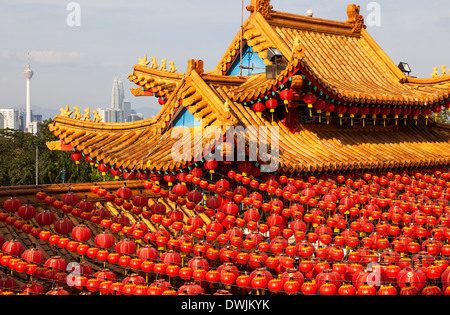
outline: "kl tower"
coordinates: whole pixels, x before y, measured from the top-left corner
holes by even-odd
[[[28,59],[27,66],[24,72],[24,75],[26,79],[27,84],[26,105],[26,123],[25,128],[26,132],[27,130],[29,131],[32,118],[31,115],[31,91],[30,87],[31,83],[31,80],[34,74],[34,73],[30,68],[29,51],[28,54]]]

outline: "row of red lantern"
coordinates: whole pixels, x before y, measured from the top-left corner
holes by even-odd
[[[325,239],[329,240],[331,239],[329,234],[319,232],[319,237],[316,233],[313,239],[311,233],[308,234],[309,245],[303,242],[300,250],[297,244],[288,246],[287,241],[283,238],[276,238],[270,246],[266,243],[267,247],[263,247],[262,236],[257,245],[258,245],[260,250],[266,251],[270,248],[274,254],[284,252],[292,256],[297,255],[304,258],[309,257],[315,254],[316,258],[325,259],[338,260],[343,257],[342,249],[337,248],[337,253],[330,256],[329,249],[323,248],[319,248],[315,251],[312,244],[318,240],[326,245]],[[414,255],[421,250],[425,250],[433,257],[442,254],[448,255],[448,246],[443,246],[438,242],[434,241],[424,245],[427,241],[420,245],[407,237],[403,237],[399,244],[400,237],[392,243],[395,250],[409,252]],[[78,242],[70,241],[66,238],[62,240],[58,235],[51,236],[48,231],[39,232],[39,237],[44,240],[48,240],[53,245],[57,244],[61,247],[66,247],[73,252],[79,246]],[[362,240],[363,248],[381,249],[385,249],[389,246],[389,242],[383,237],[372,235]],[[103,233],[96,236],[96,243],[103,244],[109,243],[109,246],[99,246],[103,248],[110,248],[114,242],[114,238],[109,234]],[[187,254],[192,250],[193,244],[187,247],[188,243],[182,246]],[[121,243],[128,243],[125,248],[136,248],[133,242],[122,241]],[[339,237],[340,245],[344,245],[344,239],[349,246],[348,240]],[[225,238],[221,244],[228,244],[229,238]],[[354,248],[358,243],[357,237],[353,236],[356,241],[353,245]],[[161,240],[157,246],[166,245]],[[251,247],[246,249],[253,249],[255,244],[249,243]],[[335,246],[339,243],[337,236],[335,239]],[[134,253],[134,249],[126,252],[129,254]],[[8,251],[14,250],[14,247],[8,247]],[[179,246],[172,242],[170,246]],[[168,236],[165,234],[166,242],[168,242]],[[12,242],[17,246],[21,244],[16,242]],[[351,257],[356,256],[353,252]],[[329,238],[322,238],[327,235]],[[81,229],[86,228],[81,225]],[[105,238],[109,239],[109,241],[105,241]],[[382,239],[386,242],[381,243]],[[357,260],[352,258],[353,262]],[[331,247],[334,251],[336,248]],[[281,241],[279,244],[277,239]],[[338,253],[339,258],[336,259]],[[239,246],[239,243],[234,244]]]
[[[312,270],[315,275],[313,284],[317,285],[317,291],[305,287],[312,284],[303,276],[302,272],[290,268],[285,270],[278,278],[274,278],[272,274],[265,269],[256,269],[249,274],[240,272],[235,265],[228,263],[222,265],[218,268],[209,270],[208,265],[202,266],[191,264],[184,268],[171,264],[167,265],[151,263],[146,269],[148,273],[152,267],[158,273],[164,273],[171,278],[178,277],[186,281],[205,281],[215,283],[221,282],[227,286],[235,285],[242,289],[268,290],[275,293],[297,294],[300,290],[304,294],[318,294],[326,295],[334,289],[325,287],[321,290],[322,286],[330,284],[335,285],[334,294],[343,286],[347,290],[342,290],[339,295],[366,295],[359,291],[363,286],[373,286],[371,293],[375,289],[390,287],[390,294],[394,295],[398,294],[398,289],[413,288],[414,294],[418,295],[421,290],[423,295],[431,294],[428,289],[433,287],[436,295],[442,294],[442,290],[432,283],[427,285],[428,275],[432,274],[430,269],[407,267],[403,270],[393,265],[385,267],[375,265],[374,269],[368,271],[363,269],[362,265],[354,264],[350,266],[343,264],[336,264],[332,267],[327,263],[319,263],[315,265],[310,261],[302,261],[299,265],[300,270],[309,275]],[[85,276],[78,279],[75,286],[80,289],[84,287],[93,292],[103,289],[104,294],[112,293],[135,294],[143,295],[152,294],[162,294],[162,290],[149,290],[155,283],[148,286],[142,277],[135,275],[125,278],[121,284],[110,280],[116,280],[114,273],[108,277],[99,278],[98,272],[94,278],[89,279]],[[440,279],[443,284],[442,288],[448,295],[450,269],[446,269],[445,272],[441,271],[430,279]],[[195,294],[202,294],[203,291],[199,285],[196,292],[185,292],[186,284],[179,288],[178,293]],[[141,285],[140,291],[132,285],[125,288],[122,284],[130,284]],[[85,275],[92,275],[92,270],[87,267]],[[377,277],[377,281],[369,281],[369,277]],[[8,289],[7,285],[0,283],[0,287]],[[50,267],[59,269],[62,264],[58,263],[57,267]],[[61,260],[57,257],[50,260]],[[353,286],[354,290],[346,291]],[[437,270],[441,267],[432,266]],[[62,277],[57,281],[66,279]],[[17,262],[12,269],[16,268]],[[297,284],[291,283],[296,280]],[[326,288],[331,291],[325,291]]]
[[[417,253],[420,249],[425,250],[424,246],[421,247],[418,243],[413,243],[413,242],[409,245],[404,241],[400,244],[392,243],[395,249],[399,249],[401,247],[412,253]],[[377,249],[383,249],[388,247],[390,242],[387,242],[385,238],[377,237],[377,242],[373,241],[368,238],[363,239],[362,243],[366,248],[371,246],[367,244],[376,244]],[[324,244],[331,242],[331,231],[327,233],[318,233],[323,234],[319,239],[316,234],[313,240],[313,233],[309,233],[307,237],[310,242],[314,242],[318,239]],[[442,248],[442,254],[448,255],[448,246],[442,246],[442,244],[438,245],[439,242],[434,242],[432,248],[433,248],[433,252],[429,252],[436,256],[436,255],[441,254],[441,250]],[[48,239],[55,244],[60,242],[60,237],[56,235],[57,236],[50,236],[50,233],[44,231],[43,233],[39,233],[39,237],[43,239]],[[335,237],[334,245],[343,245],[344,238]],[[239,246],[243,242],[236,237],[232,239],[232,244]],[[248,243],[248,247],[245,248],[249,249],[254,248],[254,244]],[[102,234],[97,237],[104,237],[109,236],[111,240],[113,237],[109,235],[104,235]],[[352,238],[357,240],[356,241],[353,246],[357,246],[358,242],[356,237]],[[63,238],[63,239],[67,245],[69,241],[67,238]],[[226,244],[230,239],[229,237],[224,239]],[[384,240],[383,247],[380,245],[382,240]],[[427,245],[426,250],[429,250],[431,247]],[[113,244],[113,240],[108,243]],[[348,241],[346,241],[346,245],[349,245]],[[290,248],[290,253],[292,253],[292,248]],[[244,242],[244,248],[247,243]],[[81,227],[81,229],[85,229],[85,227]],[[221,238],[219,236],[219,244]],[[295,255],[295,251],[294,251],[292,255]],[[444,253],[443,249],[447,250]],[[325,238],[326,235],[329,238]],[[71,244],[66,246],[72,246]],[[320,258],[326,258],[321,256]],[[78,244],[75,242],[71,242],[73,243]],[[44,233],[46,234],[44,237]],[[297,240],[301,240],[300,238]]]
[[[393,115],[396,120],[401,116],[406,119],[409,116],[413,116],[415,120],[417,117],[422,115],[427,118],[433,111],[436,115],[441,112],[443,108],[450,108],[450,100],[446,101],[443,105],[437,104],[431,107],[420,108],[414,107],[393,107],[359,106],[353,105],[337,104],[317,98],[317,96],[311,93],[307,93],[303,98],[303,101],[307,106],[310,112],[311,117],[313,107],[319,115],[324,111],[328,117],[333,112],[337,113],[342,118],[344,114],[348,113],[352,119],[358,113],[363,119],[370,115],[374,120],[380,114],[384,120],[389,115]],[[260,115],[267,108],[273,113],[278,106],[278,100],[275,98],[270,98],[264,102],[259,101],[253,104],[252,109]],[[284,89],[279,94],[280,98],[286,106],[295,106],[291,104],[295,94],[295,92],[289,89]]]

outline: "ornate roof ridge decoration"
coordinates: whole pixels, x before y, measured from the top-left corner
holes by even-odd
[[[366,29],[366,25],[364,25],[364,18],[360,13],[360,6],[358,6],[354,4],[350,4],[349,6],[348,4],[347,10],[348,20],[345,22],[352,24],[353,28],[352,27],[352,32],[355,33],[360,34],[362,30],[362,29]]]
[[[271,18],[271,12],[274,6],[270,5],[270,0],[251,0],[251,5],[246,7],[248,11],[252,12],[254,14],[259,13],[266,19],[270,20]]]

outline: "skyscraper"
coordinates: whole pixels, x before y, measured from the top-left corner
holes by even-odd
[[[113,82],[112,94],[111,109],[119,110],[123,110],[124,92],[123,83],[121,79],[117,79],[117,77],[116,76]]]

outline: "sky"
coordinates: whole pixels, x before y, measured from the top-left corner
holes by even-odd
[[[115,75],[123,80],[126,98],[130,100],[133,108],[149,108],[157,111],[161,108],[153,97],[136,98],[128,90],[136,86],[127,79],[139,57],[154,56],[159,60],[173,61],[180,72],[185,72],[188,59],[203,59],[206,71],[214,69],[239,30],[241,19],[241,0],[136,0],[132,1],[116,0],[0,0],[0,108],[24,107],[26,86],[23,74],[27,61],[27,51],[30,51],[30,62],[34,75],[31,85],[32,106],[56,110],[67,105],[83,108],[110,108],[112,85]],[[450,7],[443,1],[396,0],[362,1],[355,2],[339,0],[271,0],[274,10],[304,15],[312,9],[315,17],[343,21],[347,19],[346,9],[348,4],[354,3],[361,6],[361,14],[368,20],[373,21],[367,30],[375,40],[397,65],[400,61],[409,62],[413,76],[429,78],[435,66],[448,65],[450,70],[450,21]],[[75,22],[73,2],[79,7],[79,26],[69,22]],[[244,9],[244,19],[250,15]],[[249,5],[251,0],[245,0],[245,5]]]

